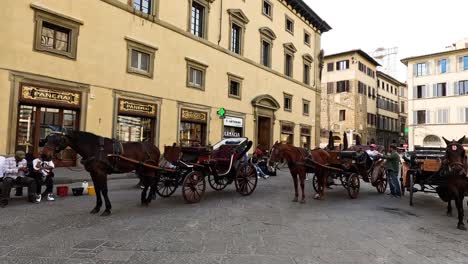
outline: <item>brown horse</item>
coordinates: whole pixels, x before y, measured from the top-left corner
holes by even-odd
[[[446,152],[446,158],[443,163],[439,172],[447,177],[447,186],[440,186],[436,189],[439,196],[443,201],[448,202],[447,211],[447,215],[451,216],[452,213],[451,200],[454,200],[458,213],[458,221],[457,228],[463,230],[467,230],[463,222],[464,215],[463,204],[464,197],[468,190],[467,167],[468,169],[466,154],[462,144],[465,139],[465,136],[457,141],[453,140],[449,142],[447,139],[443,138],[447,145]]]
[[[135,171],[141,178],[145,187],[142,192],[141,199],[142,204],[147,205],[151,201],[151,197],[155,191],[152,188],[148,197],[146,195],[149,187],[153,185],[155,178],[158,174],[154,170],[150,170],[138,164],[123,160],[108,160],[108,154],[118,153],[127,158],[143,162],[147,162],[157,166],[160,156],[160,152],[158,148],[149,142],[137,142],[117,143],[111,139],[98,136],[88,132],[74,131],[68,131],[62,128],[51,127],[55,132],[47,136],[43,143],[43,153],[50,158],[66,148],[69,147],[76,151],[82,158],[81,162],[90,174],[96,191],[96,205],[90,213],[95,214],[99,212],[102,205],[101,193],[104,198],[106,209],[101,215],[106,216],[111,214],[111,204],[108,196],[107,175],[113,173],[125,173]]]
[[[324,195],[323,189],[324,190],[327,182],[328,172],[316,164],[328,164],[330,156],[327,152],[321,149],[315,149],[310,152],[310,155],[305,149],[292,146],[288,144],[283,144],[276,142],[273,146],[270,152],[271,154],[269,161],[270,166],[284,159],[287,161],[290,172],[293,179],[295,191],[295,196],[292,202],[297,202],[299,194],[298,191],[298,179],[301,187],[302,195],[301,203],[305,203],[306,201],[304,189],[304,183],[307,172],[314,172],[317,176],[319,186],[321,186],[320,191],[315,197],[321,199]]]

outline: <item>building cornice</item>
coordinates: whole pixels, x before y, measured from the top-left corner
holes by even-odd
[[[301,17],[305,18],[306,21],[308,21],[321,32],[326,32],[332,29],[330,25],[325,21],[318,16],[303,0],[280,0],[280,2],[286,2],[292,9],[297,11],[297,15]]]
[[[368,54],[362,50],[360,49],[353,49],[355,50],[351,50],[343,52],[327,55],[324,58],[325,60],[341,56],[357,54],[363,57],[369,62],[376,66],[381,66],[379,63]]]
[[[401,62],[407,66],[410,61],[413,61],[428,58],[432,57],[436,57],[444,55],[450,55],[459,53],[463,53],[468,52],[468,48],[462,48],[464,49],[459,49],[441,52],[428,54],[418,56],[408,57],[401,60]]]

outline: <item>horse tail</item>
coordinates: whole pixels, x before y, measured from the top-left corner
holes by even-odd
[[[449,190],[447,186],[438,186],[437,188],[436,186],[436,191],[440,198],[445,202],[448,202],[452,199],[450,199],[450,195]]]

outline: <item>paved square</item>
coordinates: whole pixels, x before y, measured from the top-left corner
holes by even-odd
[[[313,201],[311,181],[306,181],[307,204],[292,203],[293,187],[289,173],[282,171],[278,176],[265,180],[260,180],[256,191],[251,196],[243,197],[236,193],[233,185],[220,192],[213,191],[207,185],[207,192],[200,204],[184,204],[180,189],[171,197],[166,199],[158,198],[147,209],[138,205],[140,190],[133,188],[137,180],[127,179],[110,181],[110,197],[113,204],[113,215],[106,218],[88,214],[95,202],[94,197],[85,196],[60,198],[53,202],[44,202],[38,205],[24,203],[23,199],[14,198],[8,207],[0,210],[0,263],[167,263],[266,264],[373,263],[468,263],[468,233],[456,229],[456,217],[445,217],[445,204],[433,195],[416,193],[414,207],[409,207],[407,198],[398,199],[379,194],[368,184],[361,181],[361,190],[358,199],[351,200],[344,189],[337,186],[327,192],[324,201]]]

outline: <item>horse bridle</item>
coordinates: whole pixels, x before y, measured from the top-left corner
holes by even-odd
[[[459,167],[464,174],[466,174],[466,169],[465,171],[466,166],[467,165],[462,162],[454,161],[456,162],[449,162],[447,166],[448,166],[449,171],[453,171],[453,167]],[[464,152],[464,147],[460,144],[457,142],[453,143],[447,144],[447,149],[446,151],[448,152],[450,147],[453,151],[455,151],[457,150],[457,148],[461,148]],[[464,154],[462,158],[466,158]]]

